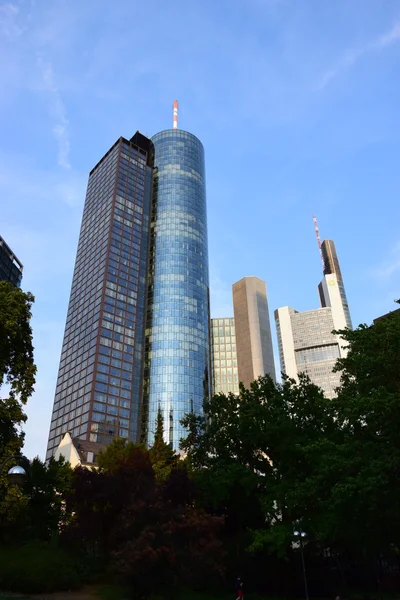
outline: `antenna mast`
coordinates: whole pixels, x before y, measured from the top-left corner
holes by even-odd
[[[323,272],[325,271],[325,264],[322,251],[322,245],[319,230],[317,219],[315,215],[313,215],[313,219],[318,245],[322,264]]]
[[[174,100],[173,105],[173,129],[178,129],[178,101],[176,100]]]

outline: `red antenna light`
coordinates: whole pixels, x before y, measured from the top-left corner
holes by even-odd
[[[313,215],[313,220],[318,244],[322,265],[323,271],[325,271],[325,265],[322,250],[322,245],[319,230],[317,219],[315,215]]]
[[[174,100],[173,105],[173,129],[177,129],[178,127],[178,101],[176,100]]]

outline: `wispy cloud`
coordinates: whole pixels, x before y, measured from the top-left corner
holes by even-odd
[[[69,160],[70,145],[69,138],[69,123],[66,109],[59,90],[55,82],[53,70],[51,63],[43,61],[40,56],[37,62],[42,75],[42,79],[46,90],[49,94],[51,99],[51,112],[55,123],[52,130],[54,138],[56,139],[58,146],[58,165],[69,170],[71,166]]]
[[[338,63],[331,69],[325,72],[318,85],[318,89],[322,89],[328,85],[332,80],[342,72],[352,66],[363,56],[371,52],[381,50],[399,41],[400,39],[400,22],[396,22],[390,30],[373,40],[358,48],[353,48],[347,51]]]
[[[399,40],[400,38],[400,22],[397,22],[390,31],[383,35],[373,44],[373,48],[382,48],[387,46]]]
[[[383,279],[387,279],[391,278],[394,274],[400,273],[400,240],[394,247],[391,253],[390,258],[383,262],[378,268],[374,270],[374,274],[378,277]]]
[[[0,31],[5,37],[10,38],[15,38],[20,36],[24,32],[25,28],[21,26],[18,22],[19,16],[20,11],[17,5],[10,2],[6,2],[8,3],[0,4]]]

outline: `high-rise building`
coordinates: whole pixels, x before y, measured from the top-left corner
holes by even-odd
[[[234,318],[226,318],[212,319],[211,349],[212,353],[212,389],[214,394],[221,392],[225,394],[231,392],[235,394],[239,394],[239,381],[248,388],[252,382],[261,376],[268,374],[275,380],[275,370],[268,305],[265,282],[255,277],[244,277],[232,286]]]
[[[260,376],[268,374],[275,380],[275,371],[268,303],[265,282],[256,277],[244,277],[233,285],[232,289],[238,364],[238,371],[239,381],[247,387]]]
[[[74,438],[101,443],[109,443],[115,436],[137,441],[139,437],[139,419],[144,361],[144,314],[145,310],[153,164],[154,152],[152,142],[138,132],[131,140],[120,138],[90,172],[68,310],[49,436],[47,458],[54,454],[61,440],[67,432]]]
[[[152,443],[157,412],[160,407],[164,417],[165,439],[177,450],[184,431],[179,421],[190,411],[201,413],[204,397],[209,395],[209,287],[204,155],[202,144],[193,134],[176,129],[174,111],[174,129],[163,131],[150,140],[138,132],[129,140],[121,137],[90,172],[68,312],[49,437],[47,457],[53,455],[66,433],[82,446],[85,441],[104,446],[116,437]]]
[[[319,291],[321,307],[331,306],[336,329],[342,329],[347,328],[352,329],[352,323],[347,299],[340,267],[334,242],[331,240],[323,240],[321,247],[324,269],[324,278],[318,287]]]
[[[347,351],[340,337],[331,332],[352,327],[351,320],[340,267],[334,243],[331,239],[320,243],[318,228],[316,225],[317,235],[320,246],[324,277],[318,287],[322,309],[299,312],[287,306],[275,310],[275,316],[281,367],[282,372],[296,380],[299,373],[306,373],[314,383],[323,389],[327,397],[332,398],[335,394],[335,389],[340,385],[340,374],[332,372],[338,358],[346,356]]]
[[[341,354],[340,341],[338,337],[332,333],[334,326],[331,308],[323,308],[299,312],[287,306],[275,310],[275,316],[281,367],[283,373],[297,381],[299,372],[307,374],[313,382],[324,390],[327,397],[332,398],[335,394],[335,389],[340,385],[340,374],[331,372]]]
[[[153,441],[158,408],[163,412],[166,441],[177,449],[184,430],[180,421],[189,412],[201,413],[204,399],[209,396],[209,368],[210,364],[209,345],[209,292],[208,251],[204,151],[201,142],[191,133],[174,128],[159,133],[152,138],[155,151],[155,168],[153,192],[152,239],[150,258],[150,277],[146,339],[146,365],[143,421],[146,441],[150,446]]]
[[[18,259],[2,237],[0,235],[0,281],[7,281],[18,287],[20,286],[22,278],[23,265]]]
[[[212,374],[212,389],[214,394],[220,393],[229,394],[227,393],[239,394],[239,383],[237,361],[235,329],[235,323],[234,318],[216,318],[211,320],[211,352]]]

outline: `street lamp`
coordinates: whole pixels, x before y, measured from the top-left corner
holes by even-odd
[[[295,530],[293,535],[296,539],[298,538],[299,540],[301,557],[302,561],[303,576],[304,580],[305,594],[306,600],[309,600],[308,589],[306,570],[305,566],[304,551],[304,541],[307,536],[307,534],[303,531],[299,531]]]
[[[3,470],[3,469],[9,461],[13,460],[20,464],[17,465],[10,468],[7,474],[8,481],[10,485],[16,485],[22,487],[26,481],[27,475],[27,471],[30,472],[30,464],[28,459],[22,455],[13,455],[6,458],[3,462],[0,467],[0,476]],[[21,463],[25,465],[25,468],[21,465]]]

